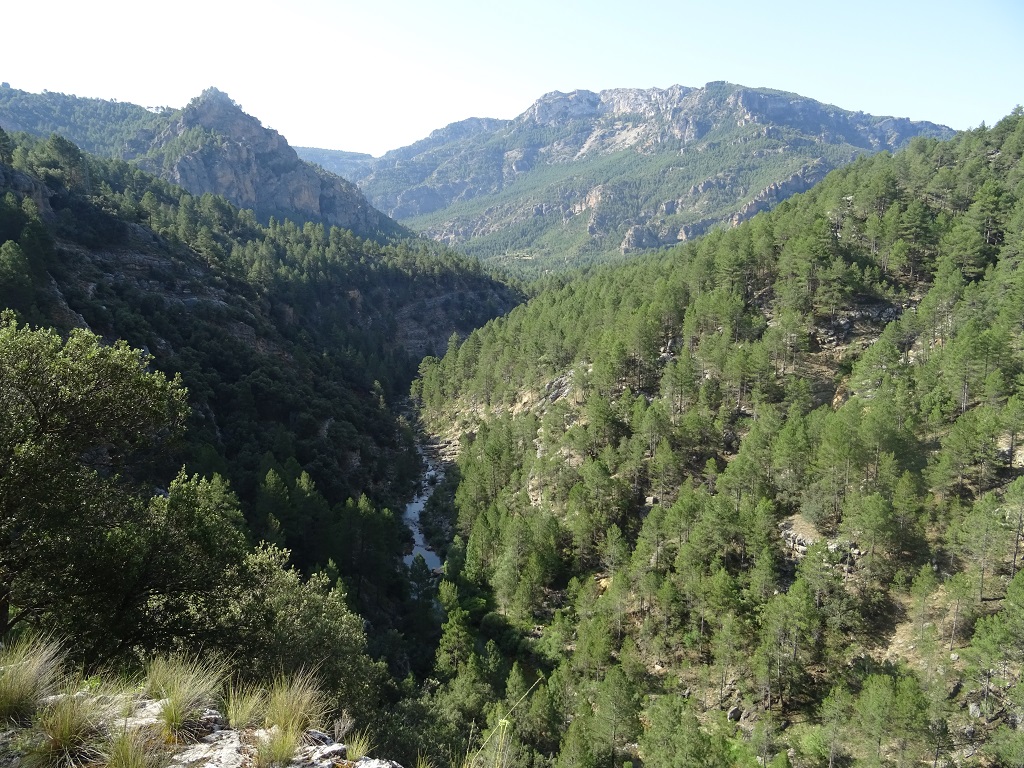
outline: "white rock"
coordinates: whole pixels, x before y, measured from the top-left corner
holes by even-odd
[[[199,743],[189,746],[175,754],[171,759],[171,765],[189,768],[241,768],[243,761],[242,746],[240,736],[237,731],[222,730],[210,734],[202,739]]]
[[[366,757],[364,755],[357,763],[358,768],[402,768],[402,766],[396,762],[392,761]]]

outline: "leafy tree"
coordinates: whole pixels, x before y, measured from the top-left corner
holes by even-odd
[[[53,608],[53,599],[67,588],[83,595],[98,587],[96,561],[112,531],[131,522],[138,513],[127,477],[118,473],[141,450],[180,425],[186,413],[185,393],[179,381],[146,370],[148,359],[122,342],[107,347],[87,331],[74,331],[66,341],[53,332],[20,326],[9,313],[0,318],[0,485],[0,634]]]
[[[321,572],[304,579],[296,570],[287,567],[289,552],[272,546],[262,546],[245,558],[238,571],[238,578],[228,596],[227,606],[219,625],[220,636],[215,646],[246,660],[244,674],[255,680],[271,679],[278,674],[313,668],[327,690],[333,691],[337,708],[346,708],[364,722],[377,709],[380,681],[384,673],[383,665],[368,658],[362,620],[348,607],[344,590]]]

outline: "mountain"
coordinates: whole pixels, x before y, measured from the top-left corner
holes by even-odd
[[[55,132],[93,153],[126,159],[198,196],[208,193],[225,197],[236,206],[253,209],[262,220],[289,218],[300,223],[310,221],[349,229],[362,237],[388,237],[404,233],[401,227],[372,206],[352,183],[302,160],[277,131],[263,127],[259,120],[243,112],[227,95],[212,87],[181,109],[153,112],[134,105],[48,93],[38,95],[7,88],[0,90],[0,125],[11,131],[21,130],[44,138]]]
[[[432,498],[437,547],[447,547],[446,623],[434,676],[442,685],[424,696],[454,745],[488,706],[466,707],[465,691],[489,678],[469,664],[452,664],[451,650],[503,643],[511,670],[490,696],[530,712],[512,725],[522,764],[612,764],[740,766],[893,765],[919,763],[1014,765],[1024,744],[1015,692],[1024,684],[1024,449],[1024,110],[944,142],[919,136],[899,153],[863,156],[748,222],[657,253],[602,267],[541,293],[423,365],[414,390],[431,431],[457,453],[449,483]],[[482,650],[480,666],[497,666]]]
[[[918,134],[948,139],[951,129],[929,123],[850,112],[790,93],[715,82],[701,88],[631,89],[547,94],[514,120],[465,120],[434,132],[426,139],[373,160],[355,179],[373,204],[410,227],[471,254],[526,272],[569,266],[688,240],[717,224],[735,224],[818,182],[831,170],[863,154],[899,149]]]
[[[305,147],[295,147],[296,152],[301,159],[307,162],[316,164],[330,172],[346,179],[358,178],[363,175],[365,169],[372,164],[374,159],[372,155],[363,153]]]

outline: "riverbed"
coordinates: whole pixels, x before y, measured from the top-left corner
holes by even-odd
[[[423,557],[429,570],[433,572],[440,570],[442,564],[439,557],[426,543],[420,525],[420,515],[427,501],[437,486],[442,477],[441,473],[434,459],[425,455],[426,470],[416,495],[406,506],[403,515],[403,521],[413,534],[414,544],[412,551],[404,557],[404,561],[407,566],[411,565],[417,553]]]

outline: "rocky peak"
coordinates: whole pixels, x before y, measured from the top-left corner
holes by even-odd
[[[253,209],[261,218],[288,218],[300,222],[311,221],[347,228],[364,237],[395,233],[400,228],[387,217],[372,207],[354,184],[302,161],[283,136],[249,115],[225,93],[210,87],[177,114],[177,118],[155,137],[139,162],[142,166],[197,195],[208,193],[222,195],[238,206]]]
[[[561,124],[567,121],[596,116],[600,115],[601,98],[599,94],[586,90],[578,90],[567,94],[557,91],[546,94],[531,106],[518,120],[548,126]]]

